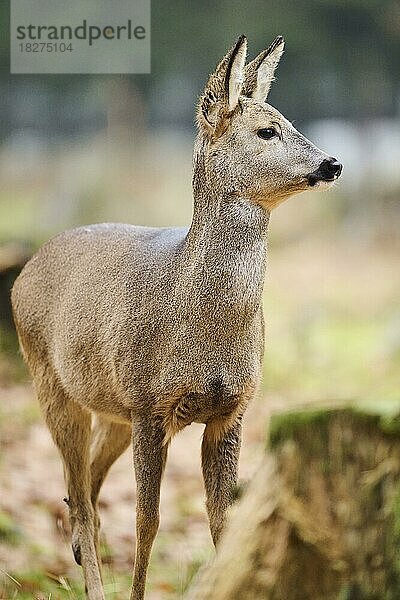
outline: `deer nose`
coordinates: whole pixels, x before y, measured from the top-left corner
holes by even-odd
[[[338,178],[342,171],[343,165],[335,158],[331,157],[328,159],[323,160],[318,168],[313,172],[308,175],[308,181],[310,186],[314,186],[318,181],[331,181]]]
[[[331,158],[326,161],[322,161],[327,163],[326,167],[329,173],[334,177],[339,177],[342,171],[343,167],[341,163],[335,158]]]
[[[327,180],[339,177],[342,171],[342,164],[338,162],[336,158],[331,158],[323,160],[319,167],[317,171],[320,173],[321,179],[325,179]]]

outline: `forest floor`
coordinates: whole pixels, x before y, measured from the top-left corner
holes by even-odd
[[[397,280],[398,254],[394,250],[351,244],[336,245],[334,240],[312,242],[302,239],[271,251],[265,295],[265,311],[267,323],[267,345],[263,388],[246,414],[239,476],[244,480],[251,478],[261,460],[266,443],[268,414],[315,403],[328,405],[363,399],[366,403],[389,402],[398,399],[398,383],[400,379],[400,330],[399,285]],[[67,511],[62,499],[65,495],[61,462],[42,419],[28,378],[24,375],[18,382],[4,376],[4,364],[0,377],[0,600],[84,598],[80,568],[74,563],[70,547]],[[148,600],[181,598],[197,568],[212,557],[212,545],[207,523],[200,466],[201,425],[193,425],[173,439],[162,488],[160,529],[153,550],[148,581]],[[134,519],[135,488],[131,454],[128,450],[114,465],[102,490],[100,506],[102,523],[106,598],[118,600],[126,597],[133,562],[135,537]]]

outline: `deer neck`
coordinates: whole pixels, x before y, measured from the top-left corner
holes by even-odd
[[[231,194],[215,189],[204,180],[204,171],[196,172],[196,165],[193,182],[194,194],[194,211],[192,223],[186,239],[183,252],[185,265],[181,273],[185,273],[186,286],[191,296],[191,306],[196,299],[198,308],[215,327],[215,321],[220,321],[222,327],[226,328],[229,318],[237,325],[252,321],[261,308],[266,266],[267,234],[269,215],[263,208]]]

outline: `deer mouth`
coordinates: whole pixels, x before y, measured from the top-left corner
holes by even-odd
[[[317,175],[312,173],[307,176],[307,181],[309,186],[312,187],[318,186],[325,183],[328,184],[332,183],[338,179],[339,175],[335,175],[335,176],[329,178],[327,177],[321,177]]]

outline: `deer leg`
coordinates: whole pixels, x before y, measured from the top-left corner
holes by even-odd
[[[95,528],[95,545],[99,564],[101,564],[99,545],[99,534],[100,522],[97,503],[100,490],[102,485],[111,466],[130,444],[132,436],[132,429],[130,425],[113,422],[102,417],[96,416],[96,422],[92,434],[91,457],[91,499],[95,514],[94,520]]]
[[[89,600],[104,600],[104,596],[101,582],[100,568],[97,559],[94,538],[94,513],[90,496],[90,478],[89,455],[91,432],[91,414],[79,405],[66,397],[58,383],[53,381],[47,381],[46,386],[42,386],[38,394],[45,418],[53,439],[59,450],[63,461],[65,478],[68,491],[67,503],[69,507],[72,533],[72,545],[76,561],[82,565],[87,593]]]
[[[91,457],[91,497],[93,505],[95,508],[101,487],[111,466],[126,449],[131,442],[132,436],[132,429],[131,425],[118,423],[96,416],[96,424],[93,430],[92,436]]]
[[[241,441],[241,423],[239,419],[222,438],[216,441],[214,435],[215,429],[213,423],[207,424],[204,432],[202,444],[202,468],[206,494],[206,504],[212,538],[216,546],[224,526],[226,511],[234,499],[235,490],[237,483],[238,463]]]
[[[133,453],[135,473],[137,488],[136,511],[136,548],[132,590],[130,600],[143,600],[144,596],[146,576],[151,549],[159,526],[159,510],[160,486],[167,455],[167,446],[163,442],[165,432],[157,421],[146,415],[133,422]]]

